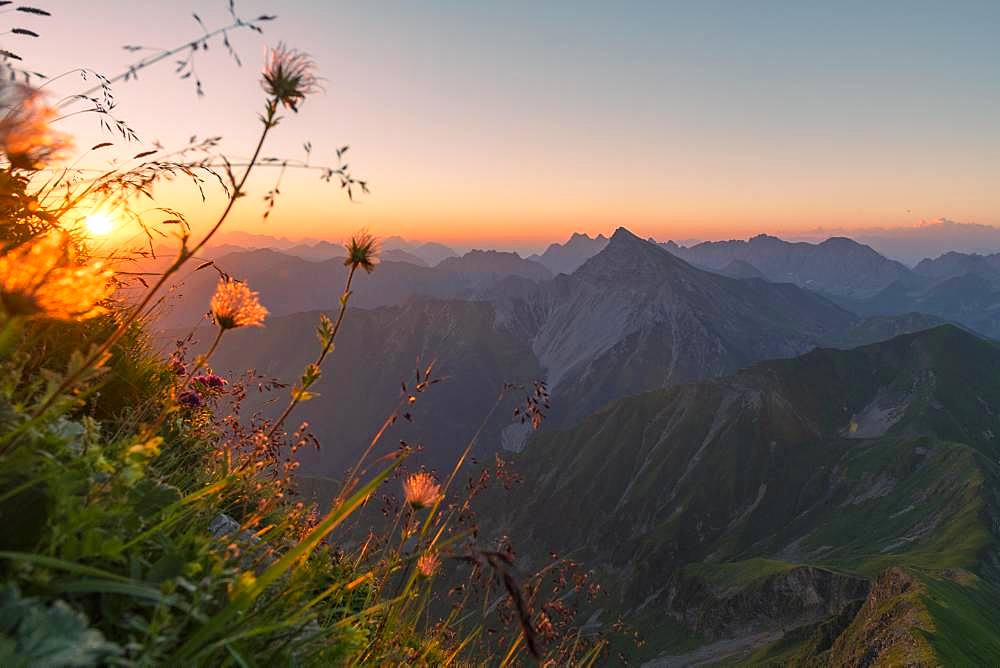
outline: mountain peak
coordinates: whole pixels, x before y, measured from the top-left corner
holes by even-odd
[[[638,282],[655,282],[663,280],[666,274],[675,271],[680,267],[688,267],[687,263],[671,254],[656,244],[643,240],[624,227],[619,227],[611,237],[606,247],[583,264],[574,274],[593,280],[606,281],[617,281],[632,284]]]
[[[636,243],[645,245],[647,243],[624,227],[618,227],[610,238],[610,244]]]

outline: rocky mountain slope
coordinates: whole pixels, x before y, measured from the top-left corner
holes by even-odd
[[[539,286],[533,294],[500,305],[501,318],[527,333],[555,398],[554,421],[567,425],[618,397],[681,382],[724,374],[757,360],[792,356],[809,350],[823,336],[853,324],[857,318],[823,298],[792,285],[733,279],[698,269],[620,227],[603,250],[570,275],[561,275]]]
[[[640,627],[649,642],[633,656],[660,659],[659,665],[682,665],[697,660],[796,658],[796,662],[819,665],[889,665],[912,649],[930,665],[952,660],[968,665],[1000,658],[1000,640],[985,633],[982,644],[967,645],[945,629],[960,619],[971,632],[984,632],[998,613],[1000,464],[1000,348],[954,327],[945,326],[853,350],[819,349],[797,358],[761,363],[732,376],[621,399],[569,430],[537,435],[515,464],[524,479],[517,504],[490,507],[494,532],[517,537],[522,558],[529,561],[547,553],[570,554],[596,568],[608,589],[600,618],[610,620],[622,613]],[[916,585],[904,590],[892,583],[892,568],[904,569]],[[923,643],[914,650],[908,639]]]

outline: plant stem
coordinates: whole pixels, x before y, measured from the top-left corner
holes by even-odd
[[[136,320],[171,276],[178,271],[188,259],[202,249],[226,220],[236,201],[242,194],[243,188],[260,155],[264,143],[270,131],[276,124],[276,116],[278,104],[277,98],[272,98],[267,103],[267,114],[263,120],[264,127],[258,140],[256,148],[239,182],[235,187],[224,210],[214,225],[195,247],[189,250],[185,247],[141,301],[123,320],[107,340],[93,351],[76,371],[68,375],[44,403],[33,413],[33,417],[39,417],[49,409],[59,396],[73,387],[85,370],[103,358],[106,354]]]
[[[220,327],[216,336],[208,351],[204,354],[198,357],[195,367],[190,371],[179,389],[175,390],[172,396],[174,399],[186,390],[196,375],[206,364],[216,350],[226,330]],[[145,429],[142,437],[144,440],[152,437],[159,429],[168,416],[173,410],[175,405],[173,401],[166,401],[156,420],[147,427]]]
[[[213,30],[194,40],[185,43],[177,47],[140,60],[128,66],[126,70],[115,76],[106,80],[106,85],[118,82],[135,75],[139,70],[144,69],[183,51],[192,49],[218,35],[236,29],[253,25],[253,21],[245,21],[237,18],[232,24]],[[84,96],[90,96],[102,90],[104,83],[92,87],[81,94]]]
[[[0,360],[5,355],[6,351],[14,339],[21,330],[23,323],[23,317],[17,316],[9,316],[0,330]]]
[[[197,373],[205,366],[216,350],[220,342],[222,337],[226,330],[220,327],[216,336],[208,351],[204,354],[199,356],[193,369],[190,371],[178,392],[183,392],[190,384]]]
[[[351,285],[358,266],[352,264],[349,269],[344,291],[340,300],[340,309],[333,328],[319,355],[313,364],[317,367],[321,366],[327,355],[333,347],[335,339],[346,314],[348,302],[351,294]],[[301,394],[293,394],[292,398],[283,412],[278,418],[267,433],[267,439],[270,440],[301,400]]]

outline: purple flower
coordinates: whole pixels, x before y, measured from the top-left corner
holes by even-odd
[[[220,376],[212,373],[198,375],[192,378],[192,381],[208,389],[216,390],[220,390],[228,384],[226,380]]]
[[[192,390],[188,390],[178,395],[177,400],[178,404],[187,408],[192,409],[198,408],[204,405],[203,397],[198,393]]]
[[[185,375],[187,371],[184,363],[178,356],[171,356],[168,365],[169,370],[176,375],[179,376]]]

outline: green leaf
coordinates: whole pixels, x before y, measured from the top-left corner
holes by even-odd
[[[60,592],[73,593],[92,593],[115,594],[121,595],[136,599],[142,599],[165,605],[173,606],[176,602],[172,597],[163,594],[159,589],[138,583],[103,580],[99,579],[82,579],[77,581],[55,584],[53,588]]]
[[[0,665],[5,667],[38,666],[82,667],[106,664],[123,653],[121,647],[106,640],[100,631],[90,628],[86,617],[59,599],[48,606],[34,598],[21,598],[16,586],[0,587],[0,633],[6,636],[0,644]]]
[[[146,521],[171,505],[181,500],[181,493],[176,487],[149,479],[142,479],[134,488],[133,510]]]
[[[7,551],[0,551],[0,559],[19,561],[57,570],[65,571],[79,575],[95,577],[127,583],[133,583],[131,579],[106,571],[81,564],[43,555],[37,554]]]
[[[291,395],[294,400],[301,402],[308,401],[318,396],[318,393],[311,392],[298,387],[292,389]]]

